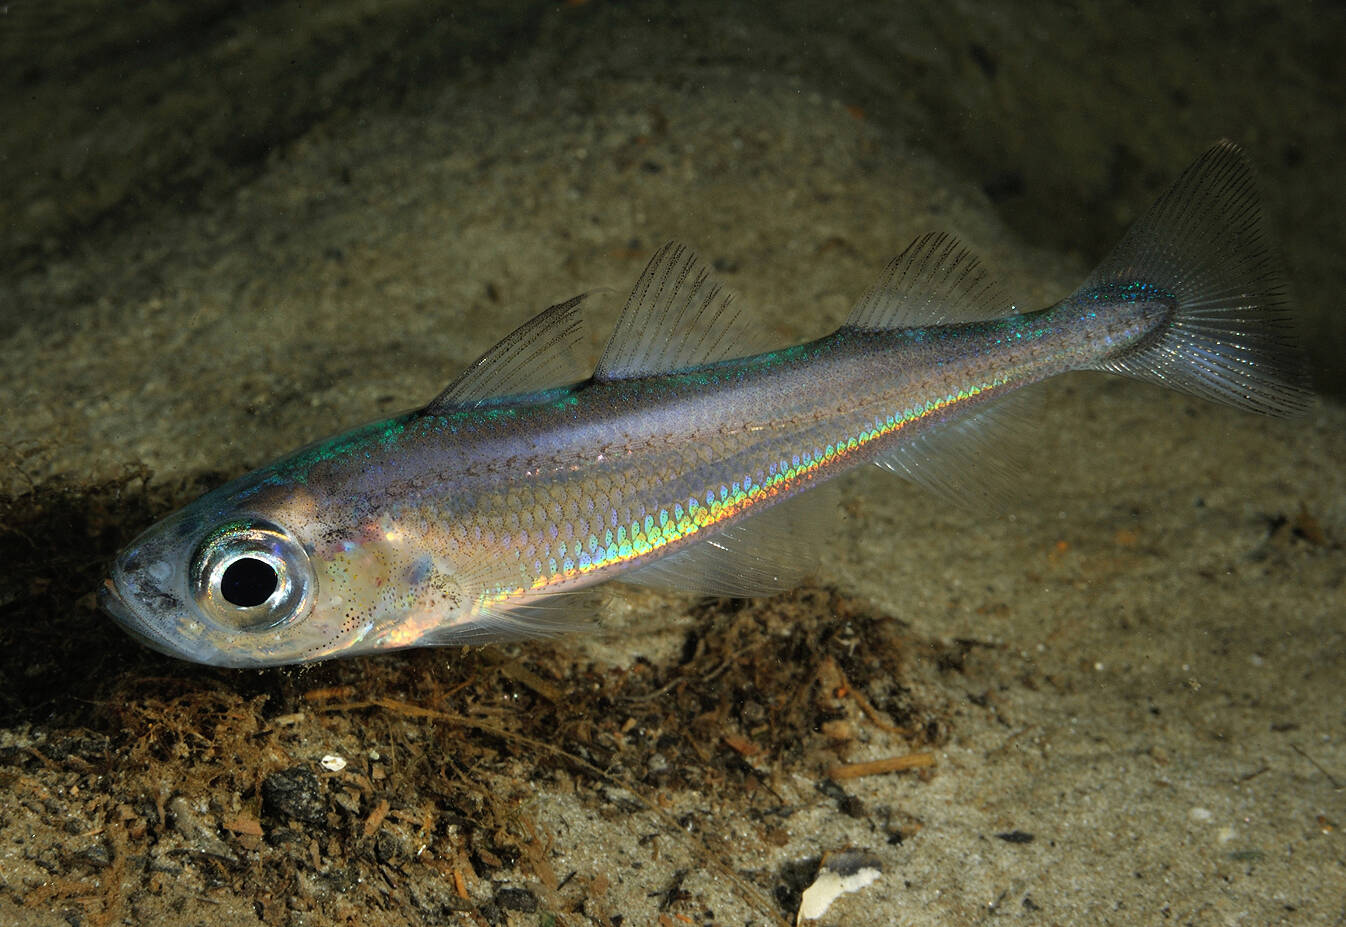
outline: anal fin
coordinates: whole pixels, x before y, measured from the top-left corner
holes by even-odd
[[[947,501],[966,508],[1002,511],[1013,499],[1021,486],[1029,455],[1033,426],[1037,419],[1038,388],[1028,387],[991,402],[979,409],[931,426],[927,431],[876,461],[877,465],[919,485]]]
[[[836,492],[830,485],[811,489],[724,529],[708,538],[621,576],[620,581],[696,595],[739,597],[746,598],[772,594],[795,587],[816,568],[818,551],[835,528],[838,516]]]

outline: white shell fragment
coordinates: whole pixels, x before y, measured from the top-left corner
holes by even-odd
[[[796,920],[796,925],[820,918],[837,898],[844,894],[857,891],[875,882],[883,872],[880,860],[872,854],[864,851],[844,851],[825,855],[815,881],[803,892]]]
[[[322,757],[320,763],[324,769],[334,773],[342,771],[346,767],[347,762],[342,756],[334,754],[329,754]]]

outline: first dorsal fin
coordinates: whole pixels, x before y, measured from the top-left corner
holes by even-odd
[[[595,381],[629,379],[671,372],[730,358],[741,352],[744,332],[737,310],[731,307],[732,297],[691,249],[673,241],[660,248],[652,257],[632,291],[594,374]]]
[[[490,399],[534,392],[586,379],[587,373],[575,347],[584,339],[584,324],[580,309],[589,294],[583,294],[547,309],[523,324],[483,354],[425,408],[428,414],[438,414],[456,409],[477,406]]]
[[[1013,311],[976,257],[953,236],[943,233],[929,233],[918,238],[900,255],[889,263],[877,283],[868,290],[853,309],[845,325],[856,330],[875,331],[987,320],[1007,316]]]

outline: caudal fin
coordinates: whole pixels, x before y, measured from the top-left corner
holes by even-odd
[[[1263,414],[1285,416],[1303,412],[1313,403],[1304,359],[1295,338],[1278,259],[1265,242],[1262,215],[1247,159],[1235,144],[1223,140],[1202,154],[1138,221],[1083,285],[1080,292],[1141,282],[1161,288],[1175,296],[1178,306],[1166,330],[1130,352],[1101,361],[1096,368],[1156,383],[1207,399]]]

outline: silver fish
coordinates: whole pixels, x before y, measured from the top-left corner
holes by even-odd
[[[1017,477],[1003,472],[992,439],[1010,426],[1006,402],[1023,388],[1070,370],[1099,370],[1137,378],[1258,413],[1287,416],[1312,401],[1246,162],[1236,146],[1223,141],[1198,158],[1073,295],[1042,311],[1016,313],[1002,303],[976,259],[947,235],[922,236],[892,262],[838,331],[806,344],[742,357],[742,324],[727,295],[690,251],[673,243],[656,252],[634,288],[596,370],[577,383],[565,360],[579,335],[583,296],[550,308],[495,345],[428,406],[309,446],[214,491],[155,525],[121,552],[101,593],[102,606],[133,635],[169,655],[220,666],[260,667],[420,646],[480,642],[550,633],[572,626],[587,600],[573,594],[611,579],[717,594],[754,595],[788,587],[807,563],[795,497],[861,464],[877,464],[958,501],[1012,495]]]

